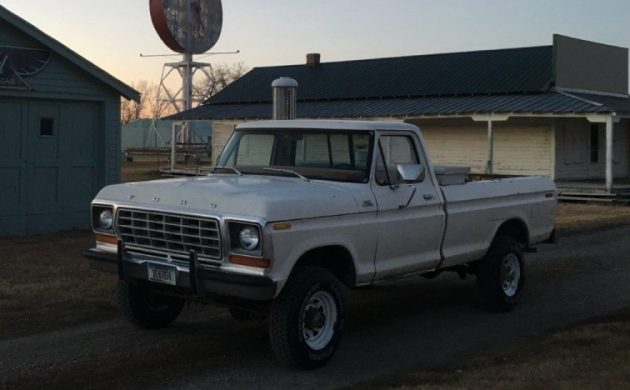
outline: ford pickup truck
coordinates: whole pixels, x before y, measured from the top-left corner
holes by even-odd
[[[272,347],[279,359],[298,368],[315,368],[328,362],[340,345],[344,328],[344,289],[371,285],[387,279],[415,275],[433,277],[446,270],[476,277],[482,302],[492,311],[508,311],[516,304],[522,291],[525,272],[523,253],[535,249],[535,245],[553,239],[557,196],[553,181],[544,177],[471,178],[462,169],[432,166],[420,129],[413,125],[393,122],[295,120],[287,121],[262,121],[238,125],[212,172],[206,177],[182,178],[113,185],[103,188],[92,202],[92,221],[96,244],[86,252],[95,267],[118,273],[118,300],[125,316],[142,328],[165,327],[177,318],[187,300],[225,305],[236,320],[266,320]]]

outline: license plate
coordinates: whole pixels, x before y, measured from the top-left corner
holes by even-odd
[[[148,264],[148,280],[151,281],[171,285],[176,285],[176,271],[175,267],[163,266],[152,264]]]

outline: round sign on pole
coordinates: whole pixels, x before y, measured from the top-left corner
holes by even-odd
[[[169,48],[179,53],[203,54],[214,46],[220,37],[223,19],[222,5],[221,0],[149,0],[151,17],[155,29],[162,40]]]

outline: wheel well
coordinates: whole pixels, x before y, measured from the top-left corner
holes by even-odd
[[[343,283],[349,287],[354,287],[356,278],[356,272],[352,256],[348,250],[341,246],[326,246],[310,250],[301,256],[294,268],[309,265],[319,266],[330,271]]]
[[[524,246],[529,246],[529,235],[528,228],[522,220],[518,219],[513,219],[505,222],[500,226],[495,235],[495,237],[500,236],[508,236],[514,238],[518,242]]]

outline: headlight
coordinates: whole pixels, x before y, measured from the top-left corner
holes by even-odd
[[[112,228],[113,224],[113,215],[111,210],[103,210],[99,215],[99,228],[104,230],[108,230]]]
[[[94,231],[109,234],[113,234],[114,217],[113,206],[98,205],[94,205],[91,212],[92,214],[92,224]]]
[[[240,245],[244,250],[251,251],[255,250],[258,248],[260,241],[260,234],[257,228],[250,226],[242,228],[239,234]]]

